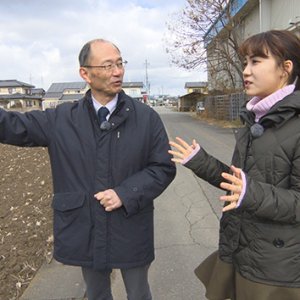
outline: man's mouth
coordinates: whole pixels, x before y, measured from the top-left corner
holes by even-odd
[[[112,82],[112,85],[119,85],[117,86],[122,85],[122,81],[116,81]]]

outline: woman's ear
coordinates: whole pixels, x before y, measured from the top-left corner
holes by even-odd
[[[284,60],[283,66],[284,72],[286,72],[288,76],[288,77],[292,74],[293,66],[293,62],[290,60],[286,60],[285,62]]]

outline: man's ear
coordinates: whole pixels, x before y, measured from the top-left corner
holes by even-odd
[[[82,67],[80,67],[79,72],[80,75],[89,85],[90,81],[89,74],[86,68]]]

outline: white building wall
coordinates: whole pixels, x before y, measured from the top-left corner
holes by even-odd
[[[262,32],[272,29],[271,23],[272,11],[272,1],[274,0],[260,0],[259,3],[259,24],[260,26],[259,31]]]
[[[259,6],[257,6],[250,12],[244,20],[243,27],[243,31],[244,31],[243,35],[243,39],[245,39],[259,32],[260,30],[260,19]]]
[[[244,40],[254,34],[261,32],[266,31],[273,29],[285,29],[292,30],[297,27],[300,29],[300,0],[290,0],[286,1],[278,0],[260,0],[259,5],[252,10],[246,17],[244,20]]]
[[[272,2],[271,9],[271,29],[293,29],[297,24],[299,28],[300,26],[300,1],[298,0],[289,0],[285,1],[279,0],[267,0]],[[291,23],[296,23],[298,22],[299,23],[293,25],[289,23],[293,22]],[[263,1],[267,1],[265,0],[260,0]]]
[[[140,98],[142,97],[141,88],[133,88],[135,87],[125,88],[123,87],[124,92],[128,95],[133,98]]]
[[[260,32],[266,31],[274,29],[285,29],[290,30],[296,32],[300,35],[300,0],[260,0],[258,5],[245,17],[241,26],[240,31],[242,40],[244,40],[251,36]],[[222,86],[220,80],[226,82],[226,80],[223,76],[223,74],[219,74],[215,78],[211,78],[208,71],[209,90],[218,89],[218,87]],[[207,57],[208,61],[212,61],[213,55],[209,48],[207,50]]]

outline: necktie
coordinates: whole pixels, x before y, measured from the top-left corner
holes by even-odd
[[[98,110],[98,114],[100,125],[105,121],[106,121],[106,117],[109,113],[109,110],[105,107],[104,106],[102,107]]]

